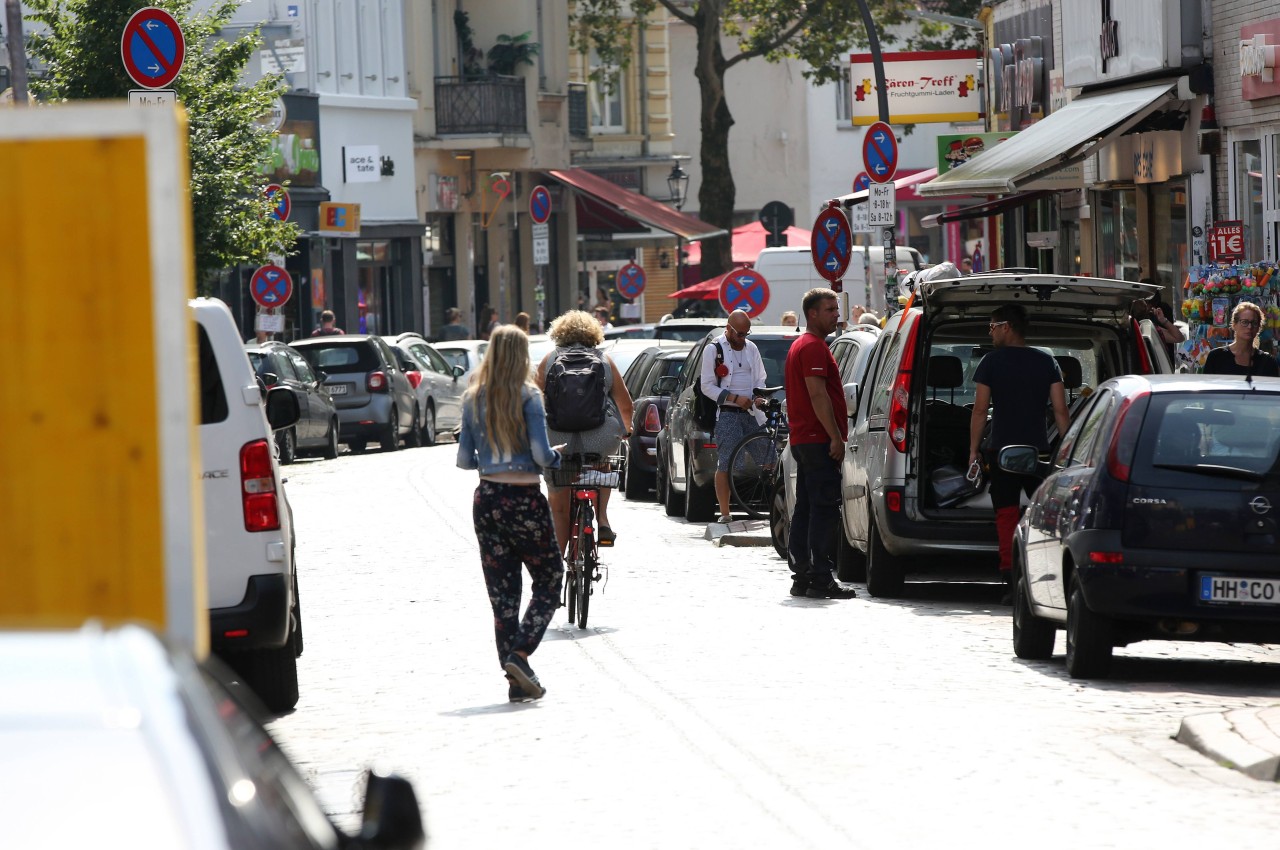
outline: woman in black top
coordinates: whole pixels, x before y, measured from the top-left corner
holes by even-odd
[[[1280,377],[1280,368],[1274,358],[1258,350],[1257,343],[1263,317],[1262,309],[1251,302],[1240,302],[1233,311],[1231,321],[1234,337],[1230,345],[1212,350],[1206,357],[1203,374],[1222,374],[1245,375],[1256,377]]]

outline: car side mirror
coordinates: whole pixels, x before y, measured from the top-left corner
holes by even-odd
[[[360,836],[361,846],[391,850],[419,850],[425,845],[425,833],[418,801],[411,783],[403,777],[371,769],[367,772],[365,795]]]
[[[464,375],[466,370],[460,365],[455,364],[451,366],[451,371],[455,381],[460,378]]]
[[[279,382],[279,376],[275,373],[269,372],[265,372],[261,374],[262,382],[268,387],[276,386]]]
[[[1039,451],[1036,447],[1024,445],[1015,445],[1002,448],[999,452],[997,458],[997,465],[1000,469],[1013,474],[1028,475],[1038,474],[1040,468]]]
[[[676,391],[679,381],[679,376],[669,375],[660,377],[656,380],[653,386],[654,393],[658,395],[672,395]]]
[[[317,382],[322,384],[328,380],[329,376],[327,372],[321,371],[316,371],[316,378]]]
[[[844,385],[844,391],[848,414],[852,418],[855,413],[858,401],[858,396],[859,388],[857,382],[851,382]]]
[[[266,396],[266,411],[267,419],[273,431],[284,429],[296,424],[300,417],[300,407],[296,396],[292,390],[286,387],[270,387]]]

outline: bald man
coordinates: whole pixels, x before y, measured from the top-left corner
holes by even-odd
[[[714,434],[717,451],[716,494],[719,505],[719,523],[731,522],[730,503],[729,460],[733,450],[744,437],[761,429],[764,423],[764,414],[759,410],[764,400],[754,398],[753,389],[766,386],[766,373],[759,350],[748,338],[751,331],[751,320],[745,312],[737,310],[729,315],[725,331],[710,342],[703,354],[700,378],[702,392],[717,404],[717,418]]]

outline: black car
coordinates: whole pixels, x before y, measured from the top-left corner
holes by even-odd
[[[275,437],[279,451],[279,459],[282,464],[292,463],[297,456],[313,451],[327,458],[336,458],[338,453],[339,433],[338,417],[333,400],[323,386],[326,375],[316,373],[305,358],[281,341],[246,345],[246,351],[257,376],[266,387],[285,386],[292,390],[297,397],[301,414],[296,426],[277,431]]]
[[[1109,673],[1113,648],[1146,639],[1280,643],[1280,379],[1215,376],[1145,376],[1122,376],[1103,382],[1084,404],[1047,464],[1048,472],[1017,530],[1014,553],[1014,650],[1020,658],[1047,659],[1052,655],[1057,628],[1067,631],[1066,666],[1073,678],[1103,677]],[[1001,468],[1020,471],[1037,468],[1036,451],[1030,447],[1008,447],[1000,453]]]
[[[664,503],[667,516],[683,515],[689,521],[706,521],[712,518],[716,505],[714,478],[717,462],[717,451],[711,434],[699,426],[695,417],[695,401],[703,354],[708,344],[722,333],[720,328],[704,334],[689,352],[672,396],[665,426],[658,435],[656,485],[659,500]],[[799,336],[795,327],[753,327],[750,337],[760,351],[766,370],[768,386],[777,386],[783,383],[785,361],[791,346]],[[663,383],[673,383],[669,377]]]
[[[679,377],[693,343],[665,341],[642,352],[631,365],[624,379],[633,401],[633,415],[630,438],[623,442],[624,463],[623,488],[627,499],[645,499],[655,486],[657,435],[665,424],[670,392],[662,393],[657,384],[662,377]]]

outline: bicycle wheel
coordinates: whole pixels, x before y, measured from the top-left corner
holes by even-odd
[[[745,438],[734,448],[729,461],[730,489],[734,500],[752,519],[760,519],[768,516],[772,496],[774,475],[779,466],[780,452],[778,444],[768,432],[758,432]]]
[[[587,628],[587,612],[591,610],[591,579],[596,575],[596,548],[595,541],[584,534],[583,543],[582,575],[578,582],[578,628],[583,629]]]
[[[577,613],[578,590],[579,580],[579,569],[575,563],[568,563],[566,571],[566,591],[568,614],[568,618],[571,623],[575,621]]]

